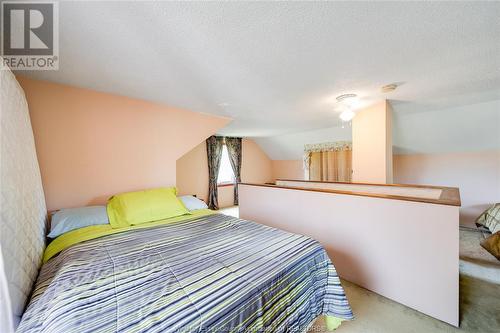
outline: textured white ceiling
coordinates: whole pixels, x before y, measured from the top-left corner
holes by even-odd
[[[341,93],[352,92],[359,94],[364,104],[383,98],[391,99],[396,112],[416,112],[441,109],[498,99],[500,88],[500,2],[182,2],[60,2],[60,70],[55,72],[32,72],[29,76],[158,102],[195,111],[230,116],[235,120],[221,132],[228,135],[267,136],[334,126],[338,124],[334,98]],[[389,94],[380,94],[380,86],[393,82],[403,82],[398,90]]]

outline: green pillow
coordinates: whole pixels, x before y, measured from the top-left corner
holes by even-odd
[[[177,193],[176,188],[159,188],[149,190],[124,193],[116,195],[110,198],[107,205],[107,211],[109,220],[112,228],[118,228],[166,219],[173,217],[184,215],[190,213],[180,200],[176,196]]]

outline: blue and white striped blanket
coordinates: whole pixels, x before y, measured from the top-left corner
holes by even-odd
[[[324,314],[348,320],[353,316],[335,269],[322,246],[315,240],[251,222],[217,214],[191,220],[101,237],[72,246],[43,265],[32,298],[19,326],[18,332],[82,333],[87,332],[219,332],[303,331],[317,316]]]

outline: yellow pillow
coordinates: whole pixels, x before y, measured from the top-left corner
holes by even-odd
[[[124,193],[116,195],[110,198],[107,205],[107,211],[109,220],[112,228],[117,228],[126,227],[143,223],[166,219],[190,213],[180,200],[176,196],[177,192],[175,187],[173,188],[161,188],[142,191]]]

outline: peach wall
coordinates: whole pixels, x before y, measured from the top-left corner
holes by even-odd
[[[219,207],[221,208],[230,207],[234,205],[234,186],[224,186],[218,188],[218,199]]]
[[[272,165],[271,161],[268,157],[258,145],[252,140],[247,139],[243,139],[242,156],[242,170],[241,170],[243,182],[254,182],[263,183],[268,182],[272,180]]]
[[[279,179],[293,179],[304,180],[303,160],[272,160],[272,174],[274,180]]]
[[[475,219],[488,207],[492,204],[500,201],[500,151],[488,151],[486,152],[478,152],[435,154],[394,155],[394,179],[396,183],[419,184],[436,184],[447,186],[459,187],[461,196],[462,204],[460,211],[460,223],[465,224],[473,224]]]
[[[180,195],[195,195],[199,198],[206,201],[208,194],[208,167],[206,147],[205,141],[203,141],[176,161],[176,182],[178,189]]]
[[[358,112],[352,121],[352,143],[353,147],[352,152],[353,182],[382,183],[392,183],[392,118],[391,107],[387,101],[383,101]]]
[[[176,185],[176,160],[187,151],[195,146],[229,122],[229,119],[196,113],[130,98],[42,81],[17,77],[25,92],[29,107],[48,210],[52,210],[61,208],[105,203],[108,197],[116,193],[153,187]]]
[[[393,165],[393,110],[391,104],[386,100],[386,143],[385,152],[386,174],[386,184],[393,184],[393,172],[394,174]]]
[[[208,168],[205,142],[203,142],[177,160],[177,184],[180,194],[195,194],[203,200],[207,200],[208,194]],[[271,161],[267,156],[253,140],[247,139],[243,139],[242,144],[242,168],[241,173],[242,181],[264,183],[272,180],[272,168]],[[219,207],[225,207],[232,206],[234,198],[234,190],[232,185],[228,186],[219,187],[218,191],[219,195]]]

